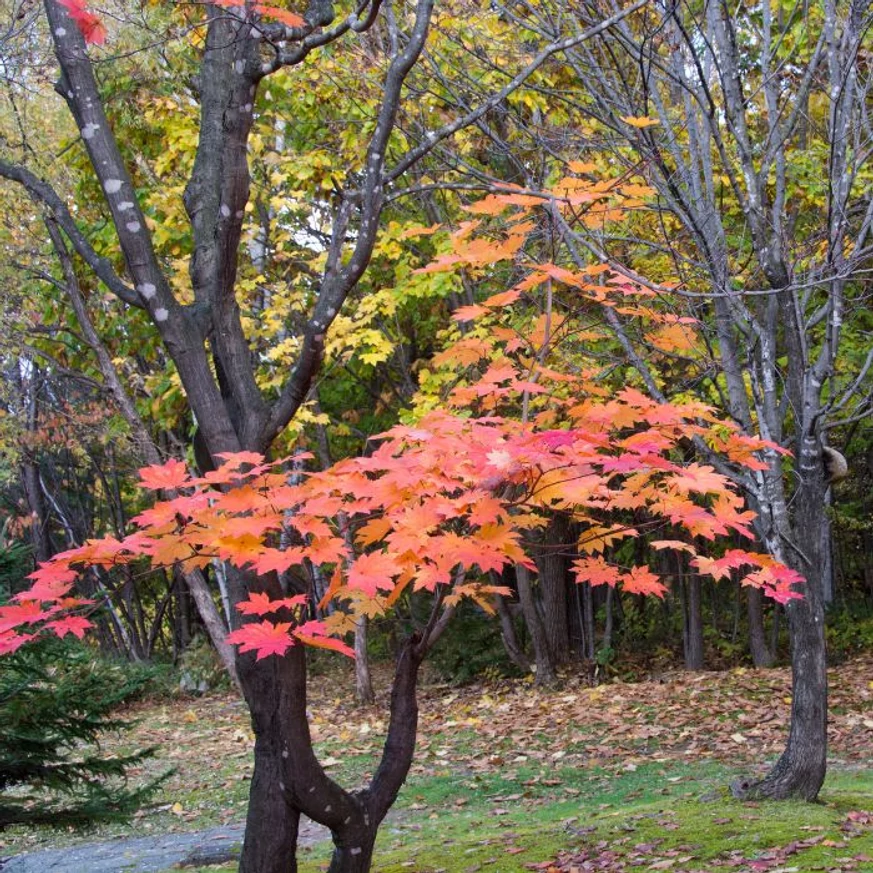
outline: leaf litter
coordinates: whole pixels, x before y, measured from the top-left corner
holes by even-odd
[[[783,669],[761,670],[737,669],[721,673],[668,673],[640,683],[613,682],[592,687],[581,678],[568,678],[559,690],[539,690],[526,680],[485,681],[460,688],[425,682],[421,696],[419,741],[409,781],[400,800],[413,835],[420,821],[443,822],[486,800],[500,858],[519,856],[511,869],[553,870],[557,873],[651,869],[696,873],[692,853],[620,837],[542,864],[525,858],[524,837],[499,830],[505,820],[512,828],[518,810],[577,800],[596,801],[617,778],[635,774],[654,783],[663,772],[662,793],[683,787],[686,777],[669,765],[713,761],[732,768],[759,767],[782,752],[790,713],[790,671]],[[236,822],[244,818],[254,739],[243,703],[231,694],[136,703],[123,714],[138,721],[131,730],[105,743],[106,755],[155,744],[160,755],[140,771],[143,778],[174,767],[157,804],[140,812],[128,826],[101,826],[87,838],[196,830]],[[388,672],[377,666],[382,692],[378,706],[360,709],[350,700],[353,676],[344,664],[312,679],[309,699],[311,730],[322,761],[336,779],[351,786],[365,781],[377,763],[385,730]],[[831,763],[849,768],[868,765],[873,741],[873,656],[850,661],[830,671],[832,714],[829,729]],[[792,854],[824,840],[819,833],[770,850],[751,860],[733,854],[707,864],[707,870],[788,871]],[[77,841],[79,834],[32,829],[5,831],[0,846],[3,855]],[[841,868],[847,871],[873,869],[847,851],[853,835],[870,831],[871,814],[855,809],[846,814],[843,834],[847,852]],[[639,788],[600,806],[607,810],[642,793]],[[664,814],[662,831],[678,827]],[[588,773],[584,781],[567,777],[574,773]]]

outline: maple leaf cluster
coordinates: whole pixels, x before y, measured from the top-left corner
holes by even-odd
[[[48,562],[29,576],[35,581],[29,590],[13,596],[12,602],[0,606],[0,655],[10,654],[47,631],[61,638],[70,633],[81,639],[92,625],[91,621],[78,612],[94,602],[71,594],[77,574],[62,562],[56,564]]]
[[[733,548],[717,559],[699,553],[696,543],[737,534],[750,540],[752,517],[729,480],[710,466],[683,462],[676,446],[694,436],[718,441],[725,459],[748,465],[760,464],[753,452],[769,444],[738,433],[701,404],[661,404],[628,387],[613,397],[582,397],[575,389],[550,397],[550,407],[560,409],[562,427],[543,428],[499,415],[471,416],[440,408],[413,425],[399,425],[379,436],[379,445],[370,455],[342,460],[328,470],[288,477],[287,458],[270,463],[250,451],[227,456],[218,469],[196,477],[178,460],[141,470],[141,486],[151,490],[172,489],[176,496],[156,504],[133,520],[138,528],[123,540],[105,537],[59,555],[35,573],[36,583],[7,614],[6,633],[23,624],[51,619],[64,605],[78,568],[95,564],[106,567],[146,557],[156,566],[205,567],[217,558],[261,576],[317,564],[331,581],[323,600],[344,604],[325,620],[307,618],[307,597],[272,598],[258,590],[236,606],[246,619],[229,640],[260,657],[283,654],[297,642],[352,652],[336,635],[350,631],[357,616],[385,613],[406,590],[444,591],[447,605],[469,596],[488,608],[492,597],[510,592],[488,582],[491,573],[519,563],[536,569],[525,551],[526,536],[560,511],[573,519],[579,532],[574,568],[578,581],[621,586],[629,592],[662,596],[666,586],[648,566],[619,567],[607,558],[618,542],[643,535],[668,534],[651,542],[653,548],[685,551],[698,572],[718,578],[748,567],[742,581],[783,602],[796,596],[801,577],[763,554]],[[490,374],[490,391],[528,391],[524,377],[507,362]],[[45,626],[77,634],[84,625],[69,618]],[[295,470],[310,456],[299,454],[295,458]],[[24,633],[5,644],[20,646]]]

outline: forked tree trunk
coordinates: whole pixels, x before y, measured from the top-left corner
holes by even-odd
[[[390,721],[381,763],[370,784],[362,791],[348,792],[327,776],[313,753],[306,712],[306,655],[302,646],[294,646],[282,657],[256,662],[251,655],[240,656],[238,666],[255,733],[255,764],[239,873],[293,873],[297,872],[296,845],[300,813],[329,828],[335,845],[328,873],[368,873],[378,828],[396,798],[411,765],[415,745],[418,712],[416,694],[418,670],[423,656],[418,638],[408,640],[397,661],[391,699]]]

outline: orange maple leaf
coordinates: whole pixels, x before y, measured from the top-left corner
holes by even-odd
[[[289,27],[296,28],[300,28],[306,26],[306,21],[301,16],[284,9],[265,4],[256,3],[253,7],[256,12],[267,18],[271,18],[279,21]],[[246,0],[212,0],[214,5],[225,8],[236,7],[244,7],[246,4]]]
[[[667,590],[657,575],[645,567],[636,566],[632,568],[628,573],[622,574],[621,579],[622,587],[625,592],[632,594],[652,595],[663,598]]]
[[[578,583],[588,582],[591,586],[608,585],[613,587],[621,580],[621,574],[618,568],[608,563],[601,557],[592,557],[581,558],[573,562],[572,567]]]
[[[293,634],[299,640],[309,645],[336,651],[353,658],[355,654],[353,650],[341,640],[330,635],[323,622],[315,620],[304,623],[294,629]]]
[[[294,608],[298,606],[306,605],[308,598],[304,595],[298,595],[274,600],[270,598],[268,594],[260,592],[250,593],[248,600],[236,604],[236,609],[246,615],[264,615],[276,612],[285,608]]]
[[[390,590],[394,587],[393,578],[400,574],[402,570],[393,556],[385,552],[376,552],[359,556],[349,568],[347,587],[359,589],[369,596],[375,597],[379,589]]]
[[[174,490],[189,484],[190,478],[186,464],[179,460],[171,458],[162,465],[153,465],[142,468],[138,471],[140,475],[140,486],[150,490]]]
[[[642,129],[660,124],[660,120],[645,116],[625,116],[620,119],[630,126],[635,128]]]

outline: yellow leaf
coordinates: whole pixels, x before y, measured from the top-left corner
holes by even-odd
[[[639,117],[631,116],[621,117],[621,120],[633,127],[641,129],[660,124],[659,120],[644,116]]]

